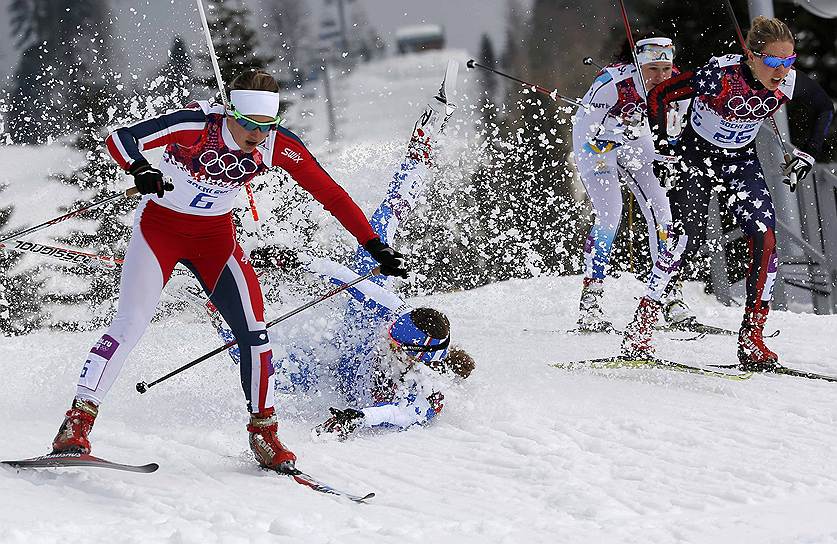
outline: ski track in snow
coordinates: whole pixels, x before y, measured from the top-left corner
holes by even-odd
[[[365,506],[310,491],[285,477],[258,470],[247,451],[246,416],[236,370],[222,355],[138,396],[134,383],[153,379],[218,344],[208,324],[186,315],[152,324],[104,405],[92,437],[96,455],[131,463],[159,462],[162,468],[151,476],[92,469],[21,471],[0,468],[0,526],[6,542],[59,542],[71,535],[93,542],[272,542],[278,540],[314,542],[833,542],[837,536],[834,384],[782,376],[756,376],[741,383],[662,370],[563,371],[546,366],[549,362],[612,354],[618,347],[618,336],[579,336],[536,330],[572,328],[579,277],[513,280],[473,290],[415,300],[440,307],[451,316],[456,340],[475,356],[479,366],[470,380],[447,395],[445,410],[435,425],[405,432],[365,435],[344,443],[314,440],[310,432],[318,417],[286,417],[281,421],[281,436],[298,454],[300,468],[336,487],[353,493],[377,492]],[[4,340],[0,349],[6,368],[0,432],[8,438],[2,458],[30,457],[45,452],[73,393],[75,376],[96,333],[39,333]],[[774,312],[769,323],[784,332],[771,343],[780,354],[811,370],[837,372],[835,354],[821,352],[837,318]],[[675,333],[659,333],[660,355],[688,362],[725,361],[734,356],[734,339],[712,337],[688,344],[671,340]],[[625,277],[609,281],[605,305],[618,325],[627,322],[642,284]],[[691,284],[686,295],[700,316],[714,315],[718,325],[734,326],[740,310],[720,307]],[[484,317],[502,307],[503,316],[492,324]]]

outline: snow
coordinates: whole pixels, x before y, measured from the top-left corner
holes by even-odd
[[[837,543],[837,406],[832,383],[763,374],[741,382],[662,370],[562,371],[547,363],[616,354],[619,336],[572,336],[581,281],[579,277],[539,277],[410,300],[442,310],[450,317],[454,337],[478,362],[471,379],[447,392],[444,411],[431,426],[398,433],[363,435],[342,443],[313,438],[310,429],[325,418],[330,398],[279,398],[280,436],[299,456],[299,467],[326,482],[352,493],[377,492],[367,505],[317,493],[256,467],[247,446],[247,415],[236,369],[222,353],[139,396],[135,382],[152,380],[220,345],[206,319],[189,310],[152,323],[103,405],[92,438],[95,455],[125,463],[160,462],[161,470],[149,475],[90,469],[19,471],[0,466],[0,538],[4,543],[99,542],[516,543],[648,543]],[[437,89],[447,57],[436,52],[361,66],[341,86],[346,106],[341,112],[345,142],[333,156],[319,154],[321,161],[369,212],[378,202],[420,108]],[[0,406],[0,459],[13,459],[45,454],[74,392],[78,372],[99,331],[76,333],[42,331],[0,341],[0,360],[5,361]],[[80,160],[73,150],[0,147],[8,188],[0,198],[18,205],[10,227],[46,220],[75,193],[56,182],[43,182],[44,172],[68,170]],[[837,317],[773,312],[767,326],[783,333],[768,342],[789,366],[837,375],[833,335]],[[735,359],[735,338],[717,336],[684,343],[685,333],[659,333],[659,355],[687,363],[728,363]],[[607,281],[604,308],[619,328],[629,321],[644,286],[627,274]],[[737,329],[742,309],[722,307],[698,285],[686,285],[686,299],[703,322]],[[328,324],[330,306],[309,309],[272,331],[275,350],[282,351],[284,339]],[[268,308],[269,320],[325,290],[324,286],[310,285]],[[323,113],[317,113],[304,140],[315,143],[324,139]],[[467,91],[469,74],[462,68],[460,86]]]
[[[548,366],[549,362],[612,354],[618,347],[618,337],[569,335],[580,281],[576,276],[513,281],[412,301],[440,308],[452,318],[454,339],[475,357],[479,367],[468,381],[448,394],[444,412],[433,426],[396,433],[362,436],[343,443],[314,440],[309,430],[325,416],[290,416],[280,402],[281,436],[299,456],[299,467],[335,486],[356,493],[375,491],[378,495],[364,506],[316,493],[285,478],[258,470],[247,451],[246,416],[236,370],[221,355],[139,396],[133,389],[136,381],[153,379],[218,345],[209,325],[188,313],[152,325],[105,402],[92,437],[95,454],[121,462],[160,462],[159,472],[144,475],[89,469],[22,471],[0,468],[0,526],[5,542],[113,541],[132,542],[269,542],[285,536],[289,541],[322,542],[833,542],[837,537],[837,473],[834,384],[782,376],[755,376],[744,383],[661,370],[562,371]],[[75,378],[95,333],[71,334],[45,331],[2,341],[0,355],[7,364],[0,407],[4,460],[44,454],[73,393]],[[783,332],[770,343],[790,364],[816,371],[837,373],[837,356],[823,352],[837,317],[774,313],[768,325]],[[696,342],[676,342],[684,333],[660,333],[660,355],[686,362],[724,362],[734,358],[734,338],[712,337]],[[605,306],[618,325],[626,324],[643,285],[625,276],[608,283]],[[740,310],[721,306],[689,284],[686,297],[702,319],[734,328]],[[485,317],[501,306],[502,316]]]

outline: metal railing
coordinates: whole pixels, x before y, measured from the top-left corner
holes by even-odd
[[[837,314],[837,173],[837,164],[816,165],[812,174],[798,187],[794,204],[798,205],[798,209],[780,209],[777,201],[777,244],[779,262],[772,306],[776,309],[791,309],[799,311],[812,311],[817,314]],[[729,278],[725,247],[730,243],[742,237],[742,231],[737,229],[724,233],[721,227],[721,211],[716,193],[712,195],[706,243],[701,247],[700,254],[710,254],[710,278],[712,290],[720,302],[726,305],[740,304]],[[760,151],[771,192],[787,191],[776,168],[770,168],[773,156],[766,159]]]

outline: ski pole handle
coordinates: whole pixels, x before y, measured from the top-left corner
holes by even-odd
[[[352,281],[344,284],[330,291],[321,297],[311,301],[302,306],[297,308],[266,324],[265,329],[269,328],[303,311],[332,297],[337,294],[346,290],[353,286],[374,276],[380,274],[380,267],[376,267],[371,272]],[[235,339],[184,365],[160,378],[150,383],[144,381],[136,383],[136,390],[141,394],[145,393],[148,389],[212,357],[237,344],[239,340]]]
[[[588,56],[589,57],[584,57],[582,61],[584,65],[589,66],[594,66],[601,70],[603,70],[604,69],[602,65],[596,62],[593,58]]]

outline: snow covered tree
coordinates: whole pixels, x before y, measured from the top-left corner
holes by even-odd
[[[52,326],[70,330],[90,328],[104,325],[114,312],[119,283],[119,270],[104,267],[92,269],[80,266],[60,269],[62,273],[80,278],[86,287],[67,292],[45,294],[45,300],[56,304],[74,306],[83,305],[84,312],[73,312],[80,317],[56,322]],[[120,258],[124,255],[130,235],[130,214],[138,204],[135,198],[121,198],[77,216],[88,226],[57,239],[60,243],[84,250]],[[67,206],[65,212],[74,209],[84,203],[102,199],[126,187],[122,170],[109,155],[105,147],[103,138],[99,136],[76,146],[90,146],[86,154],[86,163],[68,175],[60,174],[54,177],[59,182],[77,187],[85,196]]]
[[[0,332],[5,335],[12,336],[27,333],[41,326],[47,317],[43,310],[41,292],[45,282],[39,278],[40,271],[39,267],[25,267],[22,261],[24,255],[8,250],[0,249]],[[11,234],[15,231],[5,229],[14,210],[13,206],[0,207],[0,236]],[[6,186],[0,186],[0,193],[4,190]]]
[[[148,95],[150,100],[154,105],[154,112],[148,112],[149,115],[162,113],[167,110],[181,107],[190,101],[188,98],[192,91],[194,76],[194,70],[191,56],[183,39],[180,35],[176,35],[167,53],[167,62],[159,68],[155,75],[144,88],[144,94]]]
[[[108,121],[108,109],[116,100],[116,78],[110,66],[111,40],[109,5],[108,0],[14,0],[9,7],[13,32],[17,39],[16,45],[22,52],[20,61],[15,73],[10,109],[7,118],[7,128],[14,141],[29,143],[41,142],[50,138],[78,131],[86,126],[101,127]]]
[[[256,33],[250,26],[249,20],[250,14],[249,10],[241,0],[221,0],[221,1],[209,3],[207,15],[211,35],[224,84],[228,85],[236,75],[247,70],[258,69],[265,69],[274,61],[273,57],[259,54],[259,45]],[[202,52],[196,56],[208,70],[208,75],[200,82],[209,88],[218,88],[208,52]]]
[[[270,0],[266,6],[268,17],[267,36],[273,51],[276,51],[276,65],[278,69],[278,79],[288,84],[300,84],[305,81],[310,70],[313,65],[313,47],[310,21],[312,17],[311,9],[307,0]]]

